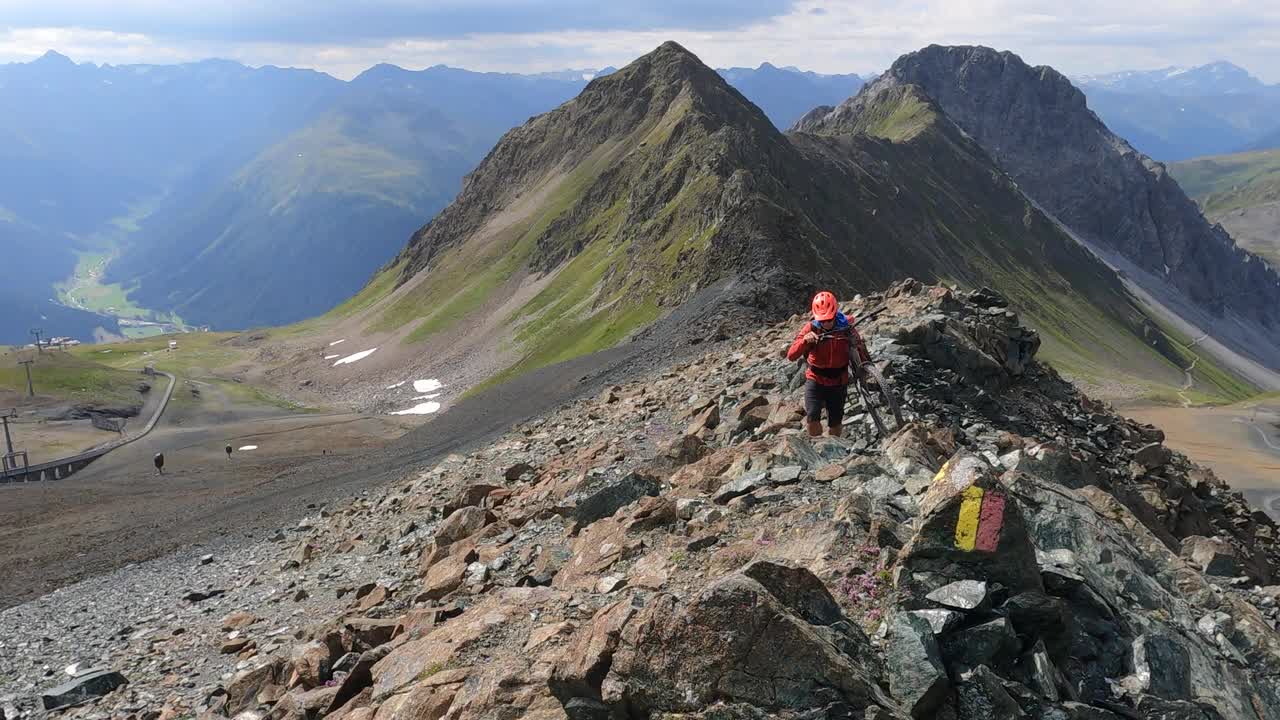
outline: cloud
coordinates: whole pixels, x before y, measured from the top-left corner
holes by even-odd
[[[122,0],[108,3],[97,0],[0,0],[0,27],[17,28],[75,27],[91,30],[137,33],[199,42],[300,43],[362,43],[403,38],[455,38],[473,34],[542,33],[568,30],[618,31],[669,28],[729,30],[790,12],[793,0],[630,0],[626,2],[600,2],[593,0],[368,0],[359,3],[336,0],[233,0],[177,2],[170,0]]]
[[[221,55],[249,63],[315,67],[347,78],[380,61],[415,68],[441,63],[481,70],[534,71],[621,65],[673,38],[714,66],[755,66],[764,61],[826,72],[870,72],[882,70],[900,55],[929,44],[981,44],[1014,51],[1030,63],[1051,65],[1071,75],[1232,60],[1269,82],[1280,82],[1280,4],[1270,0],[1167,0],[1156,13],[1144,4],[1091,0],[794,0],[787,2],[692,0],[673,2],[588,3],[583,0],[553,0],[544,4],[511,0],[451,0],[412,4],[395,0],[376,0],[348,8],[335,3],[283,0],[273,3],[152,0],[121,0],[106,8],[89,0],[16,3],[0,0],[0,57],[29,58],[55,46],[78,60],[156,61]],[[37,23],[74,37],[78,51],[53,43],[19,54],[14,29],[7,44],[2,26]],[[103,33],[107,41],[96,49],[91,33]]]

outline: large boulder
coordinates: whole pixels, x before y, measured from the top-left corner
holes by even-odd
[[[955,581],[970,580],[1000,585],[1009,593],[1031,591],[1044,592],[1033,544],[1017,504],[984,461],[962,450],[951,458],[937,474],[921,500],[917,532],[899,555],[895,581],[906,605],[913,608],[930,607],[929,594]]]
[[[738,572],[714,581],[685,604],[670,595],[655,596],[626,627],[602,688],[603,701],[618,714],[643,717],[660,712],[694,712],[718,701],[747,704],[767,710],[840,707],[860,713],[870,705],[894,706],[878,687],[879,674],[868,639],[842,616],[826,587],[809,571],[758,560]]]
[[[655,478],[643,473],[633,472],[621,477],[606,477],[587,481],[578,491],[567,498],[562,512],[582,527],[611,516],[618,510],[644,497],[657,495],[660,490],[660,484]]]

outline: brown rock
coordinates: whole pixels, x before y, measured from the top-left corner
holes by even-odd
[[[819,482],[831,482],[845,475],[846,470],[844,466],[839,464],[829,464],[818,469],[815,474],[815,480]]]
[[[583,626],[575,635],[554,670],[548,683],[552,693],[565,704],[577,697],[600,699],[600,682],[608,668],[618,644],[623,628],[635,613],[629,597],[600,609],[588,624]]]
[[[463,507],[451,513],[439,527],[436,532],[434,542],[437,547],[446,547],[459,540],[469,537],[495,521],[496,517],[490,511],[477,507]]]
[[[487,497],[495,490],[503,489],[499,486],[485,483],[475,483],[461,490],[450,502],[445,504],[443,511],[446,518],[456,511],[464,507],[483,506]]]
[[[245,628],[257,622],[258,618],[253,614],[246,611],[237,611],[224,616],[221,621],[221,629],[225,631],[231,631]]]
[[[357,612],[366,612],[384,603],[389,598],[389,591],[381,585],[376,585],[366,593],[362,595],[357,594],[357,601],[354,608]]]
[[[234,639],[230,639],[223,642],[220,648],[221,654],[232,654],[237,653],[244,649],[251,644],[252,640],[246,637],[239,637]]]
[[[601,689],[602,701],[611,708],[645,716],[666,712],[697,712],[718,700],[749,703],[765,710],[823,708],[833,700],[833,692],[858,711],[873,704],[894,706],[878,687],[879,673],[869,641],[848,622],[842,622],[838,607],[821,582],[808,571],[758,561],[744,570],[711,583],[684,605],[669,595],[658,595],[624,628]]]
[[[289,687],[301,686],[307,689],[319,686],[329,679],[331,661],[329,648],[324,642],[313,641],[295,648],[291,657],[293,669],[293,675],[289,683]]]
[[[423,590],[419,598],[425,600],[436,600],[442,598],[458,589],[464,580],[467,568],[470,562],[465,555],[452,555],[437,563],[430,568],[423,580]]]
[[[569,621],[561,621],[540,626],[531,630],[528,639],[523,647],[525,652],[529,652],[554,639],[570,636],[577,627],[576,623]]]
[[[278,658],[264,660],[238,673],[226,684],[227,696],[225,711],[228,716],[233,716],[256,704],[258,693],[268,686],[278,683],[283,666],[283,660]]]

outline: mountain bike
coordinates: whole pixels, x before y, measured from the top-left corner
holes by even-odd
[[[862,362],[855,351],[850,353],[850,374],[852,382],[856,389],[863,411],[870,416],[877,430],[883,438],[905,425],[903,417],[891,385],[872,361]],[[880,307],[859,318],[853,324],[853,328],[862,322],[873,319],[885,311],[886,307]],[[828,331],[819,335],[819,343],[838,335],[840,331]],[[891,418],[895,424],[892,429],[886,425],[885,418]]]

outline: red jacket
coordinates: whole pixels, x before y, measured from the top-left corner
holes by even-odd
[[[834,330],[826,331],[814,322],[807,323],[799,330],[787,353],[787,360],[795,361],[804,356],[808,365],[806,378],[823,385],[844,385],[849,383],[849,367],[852,352],[856,352],[862,362],[869,362],[869,355],[862,339],[853,326],[839,313]],[[826,338],[813,345],[806,344],[804,337],[810,330],[821,337],[826,332],[831,334]]]

